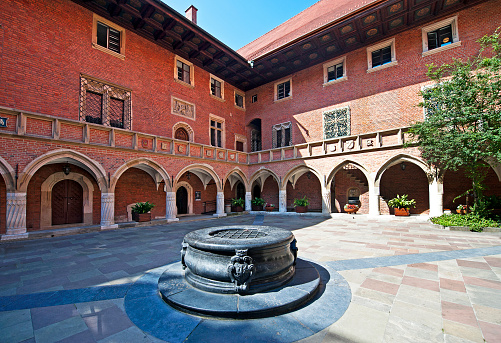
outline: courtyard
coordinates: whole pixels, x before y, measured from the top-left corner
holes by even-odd
[[[422,215],[401,219],[389,216],[335,215],[331,218],[315,217],[247,215],[193,221],[185,220],[173,224],[106,231],[59,237],[3,243],[0,247],[0,342],[224,342],[436,342],[499,342],[501,335],[501,237],[498,233],[478,233],[442,230],[431,224]],[[292,230],[298,242],[298,257],[319,266],[323,287],[312,303],[294,312],[275,317],[234,321],[189,316],[168,308],[156,294],[155,281],[168,264],[178,261],[183,236],[193,230],[212,226],[240,224],[270,225]],[[325,302],[326,292],[330,289],[332,296]],[[157,311],[155,306],[166,307]]]

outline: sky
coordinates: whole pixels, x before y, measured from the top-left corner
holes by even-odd
[[[198,9],[197,20],[199,26],[213,36],[231,48],[237,50],[309,7],[319,0],[253,0],[249,1],[239,0],[161,0],[166,4],[178,12],[184,15],[186,9],[192,5]]]

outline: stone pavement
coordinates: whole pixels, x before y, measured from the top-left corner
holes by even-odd
[[[314,330],[306,323],[283,326],[276,317],[267,320],[222,321],[219,330],[231,331],[235,342],[271,341],[285,342],[296,336],[303,343],[338,342],[501,342],[501,238],[500,234],[445,231],[437,228],[418,217],[405,218],[338,215],[332,218],[310,217],[244,215],[201,221],[186,221],[160,226],[132,228],[45,239],[4,243],[0,243],[0,342],[160,342],[158,331],[142,325],[136,327],[137,319],[126,301],[135,293],[142,292],[141,282],[166,265],[179,260],[179,252],[183,236],[189,231],[211,226],[259,223],[292,229],[298,241],[299,257],[317,263],[348,281],[352,299],[347,309],[340,310],[336,301],[332,301],[331,308],[311,314],[309,319],[324,319],[340,311],[337,321],[322,330]],[[188,336],[188,341],[216,342],[222,339],[216,334]],[[254,338],[244,333],[257,327]]]

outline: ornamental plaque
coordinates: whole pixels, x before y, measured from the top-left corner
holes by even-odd
[[[7,119],[9,118],[1,117],[0,118],[0,127],[7,127]]]
[[[191,103],[172,97],[172,114],[178,115],[189,118],[195,120],[195,105]]]

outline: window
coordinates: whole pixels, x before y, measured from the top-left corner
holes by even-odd
[[[324,135],[324,139],[328,139],[350,135],[351,130],[350,123],[350,111],[349,107],[343,107],[345,108],[336,109],[329,111],[323,113],[323,121]]]
[[[235,150],[243,152],[244,150],[244,142],[238,141],[236,143],[236,148]]]
[[[210,93],[213,97],[221,99],[224,99],[224,81],[212,75],[211,74],[210,83]]]
[[[345,66],[346,56],[338,59],[328,62],[323,65],[324,75],[324,85],[331,84],[346,80],[346,70]]]
[[[247,139],[244,135],[236,134],[235,135],[235,150],[239,151],[243,151],[242,152],[246,150],[247,140]]]
[[[193,64],[186,60],[178,56],[175,56],[174,79],[178,82],[184,85],[194,87],[194,68]]]
[[[235,106],[236,106],[243,109],[244,107],[244,97],[243,95],[238,93],[235,90]]]
[[[273,137],[272,135],[273,140],[272,145],[273,143],[273,148],[277,148],[292,145],[291,128],[292,127],[291,122],[287,122],[287,123],[278,124],[273,126],[273,133],[272,131]]]
[[[367,72],[371,72],[393,66],[397,64],[395,53],[395,39],[392,39],[368,48],[367,47],[368,70]]]
[[[260,131],[256,129],[252,129],[251,132],[251,151],[253,152],[262,150],[261,143],[261,131]]]
[[[93,38],[92,36],[93,47],[97,49],[123,59],[125,58],[124,53],[125,44],[124,46],[125,38],[125,30],[117,25],[101,17],[94,15],[93,20]]]
[[[225,147],[223,146],[224,138],[224,119],[213,115],[210,115],[210,143],[212,146],[219,147]]]
[[[251,99],[251,103],[254,103],[258,101],[258,97],[256,93],[255,95],[252,95]]]
[[[80,120],[91,123],[104,125],[119,128],[131,129],[131,90],[99,80],[85,75],[81,75],[80,110]]]
[[[286,80],[286,81],[278,83],[276,83],[275,98],[276,100],[280,100],[291,96],[291,82],[290,80]]]
[[[457,25],[457,17],[453,17],[422,28],[423,52],[423,56],[425,56],[456,47],[461,45],[458,34]]]
[[[189,135],[187,130],[181,127],[175,131],[175,136],[174,138],[179,140],[188,141],[189,141]]]

